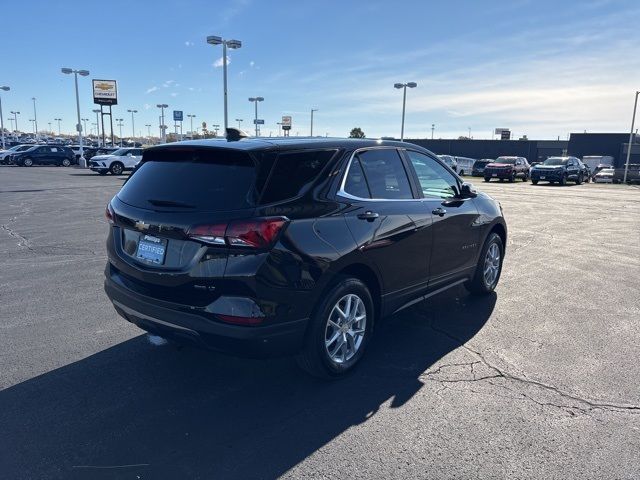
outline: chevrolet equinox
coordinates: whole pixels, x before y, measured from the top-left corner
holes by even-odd
[[[362,139],[278,139],[242,138],[238,135],[232,139],[189,141],[148,148],[128,181],[107,206],[105,214],[110,226],[107,242],[106,293],[121,316],[145,330],[181,344],[186,342],[237,355],[260,356],[292,354],[306,371],[320,377],[335,377],[350,371],[363,356],[378,320],[461,283],[473,294],[491,293],[499,281],[508,233],[499,203],[461,180],[437,155],[410,143]]]

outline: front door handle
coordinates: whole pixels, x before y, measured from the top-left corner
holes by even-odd
[[[357,215],[358,218],[364,220],[373,221],[379,217],[379,214],[375,212],[369,211],[365,212]]]
[[[442,217],[446,214],[446,209],[439,207],[432,211],[432,214]]]

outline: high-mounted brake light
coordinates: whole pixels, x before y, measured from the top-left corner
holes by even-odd
[[[115,220],[115,214],[112,207],[110,203],[106,206],[105,211],[105,217],[108,223],[112,225],[114,224]]]
[[[221,224],[201,225],[193,227],[188,231],[188,236],[196,240],[215,245],[228,245],[234,247],[241,247],[261,249],[270,247],[274,244],[282,229],[289,220],[284,217],[268,217],[252,219],[233,221],[228,224]]]

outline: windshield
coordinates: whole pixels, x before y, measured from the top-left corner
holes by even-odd
[[[516,160],[515,158],[510,158],[498,157],[500,158],[496,159],[495,163],[510,164],[515,164]]]
[[[544,161],[544,165],[549,165],[553,166],[562,165],[566,164],[567,160],[562,158],[556,157],[551,157]]]

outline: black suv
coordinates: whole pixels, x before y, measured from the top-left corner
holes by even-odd
[[[111,225],[107,241],[108,261],[105,271],[105,291],[119,314],[143,329],[179,342],[187,341],[220,351],[251,356],[297,354],[300,365],[315,376],[333,377],[349,371],[362,357],[377,320],[461,283],[474,293],[485,294],[493,291],[500,277],[507,232],[499,203],[465,183],[434,154],[417,146],[399,142],[358,139],[304,139],[296,138],[186,141],[149,148],[129,180],[107,206],[105,216]]]
[[[577,157],[549,157],[542,163],[535,166],[531,169],[531,182],[535,185],[540,181],[546,181],[550,183],[557,183],[564,186],[569,180],[579,185],[588,179],[590,173],[587,167]]]
[[[75,162],[75,155],[71,149],[67,147],[49,145],[34,146],[29,149],[23,151],[12,155],[12,162],[20,166],[29,167],[37,164],[44,165],[55,165],[68,167]]]

